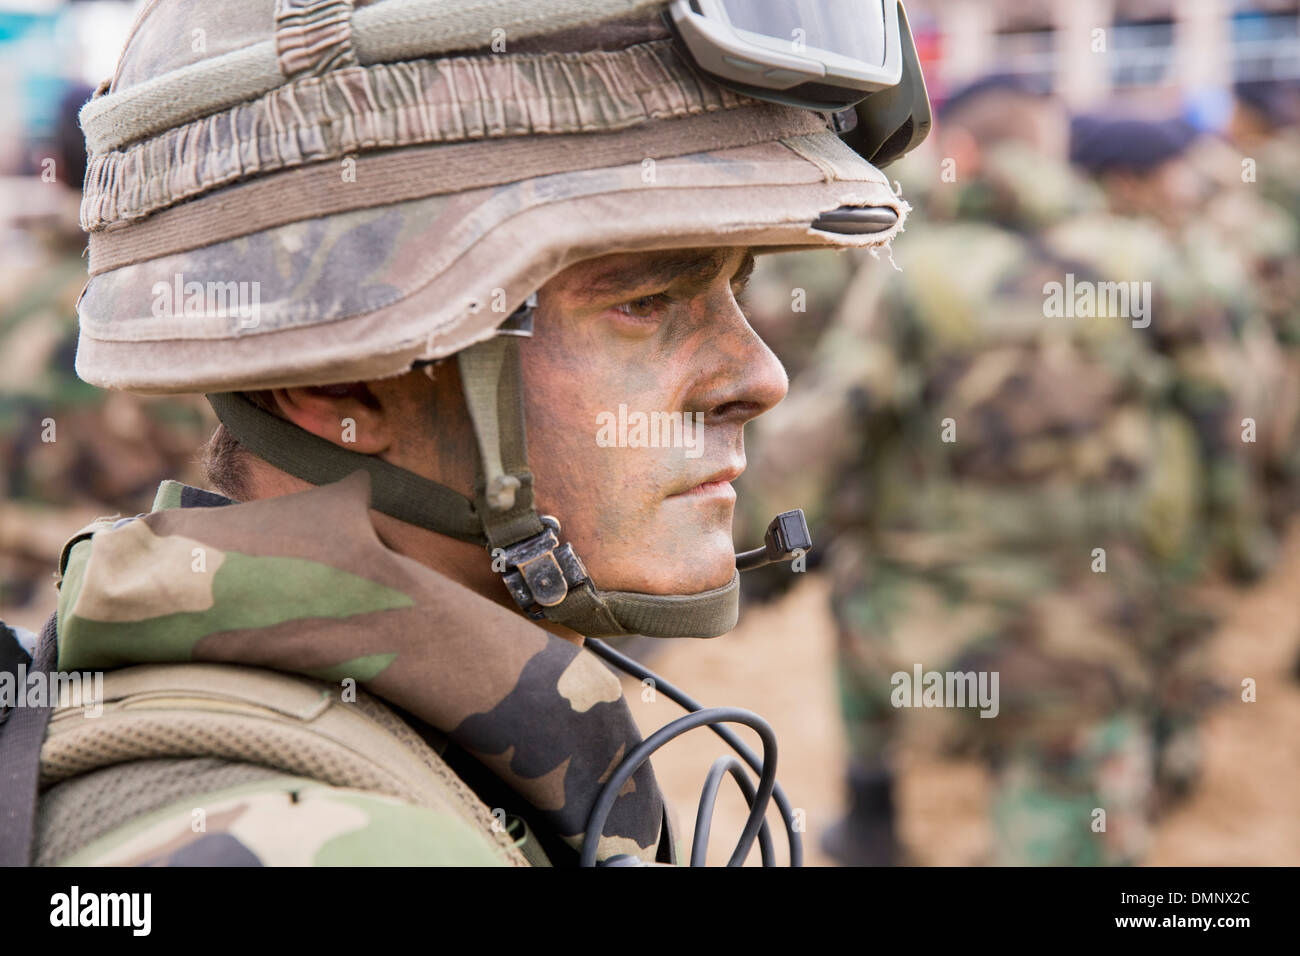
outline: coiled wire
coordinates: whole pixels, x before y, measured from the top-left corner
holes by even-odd
[[[640,680],[653,680],[655,687],[690,713],[656,731],[625,758],[601,789],[588,820],[580,860],[581,866],[595,866],[598,843],[612,806],[626,781],[661,747],[690,730],[706,725],[732,748],[759,777],[756,788],[735,756],[724,756],[714,763],[707,776],[697,812],[690,866],[703,866],[717,794],[724,776],[729,772],[737,781],[751,810],[727,866],[741,866],[757,838],[763,866],[775,866],[771,836],[765,817],[768,802],[774,799],[783,819],[793,867],[803,866],[802,842],[788,798],[775,779],[777,749],[775,733],[767,722],[751,711],[730,707],[706,708],[649,669],[597,639],[587,639],[584,646],[611,665]],[[725,723],[741,723],[757,731],[764,749],[761,760]]]

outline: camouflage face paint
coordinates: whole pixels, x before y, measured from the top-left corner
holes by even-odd
[[[609,256],[569,269],[544,286],[536,334],[523,348],[530,454],[541,510],[561,516],[567,535],[601,587],[656,593],[690,593],[726,584],[734,572],[731,526],[734,496],[729,483],[745,466],[742,425],[778,402],[787,387],[783,369],[740,314],[733,292],[752,262],[744,249],[701,249],[666,253]],[[664,442],[626,426],[639,418],[642,423],[665,422],[665,416],[678,416],[677,442]],[[703,424],[698,434],[683,427],[687,417]]]

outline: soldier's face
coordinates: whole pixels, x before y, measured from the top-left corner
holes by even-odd
[[[731,528],[736,495],[730,483],[745,467],[742,425],[782,400],[788,385],[783,367],[746,321],[736,298],[754,263],[746,249],[718,248],[612,255],[579,263],[553,278],[540,291],[534,337],[523,341],[522,355],[529,454],[539,512],[554,514],[600,588],[668,594],[694,592],[726,584],[735,572]]]

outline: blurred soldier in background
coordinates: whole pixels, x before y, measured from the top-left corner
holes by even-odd
[[[1300,80],[1240,82],[1235,88],[1235,107],[1220,149],[1226,154],[1211,164],[1201,162],[1199,169],[1211,169],[1220,177],[1225,201],[1214,205],[1232,214],[1233,240],[1248,252],[1250,290],[1256,315],[1265,316],[1281,354],[1272,361],[1273,394],[1269,398],[1272,426],[1253,447],[1261,462],[1267,486],[1267,510],[1270,526],[1277,528],[1300,507],[1300,182],[1295,175],[1300,148]],[[1229,217],[1221,214],[1216,223]]]
[[[1195,130],[1182,121],[1080,117],[1074,123],[1072,154],[1079,166],[1097,178],[1108,200],[1108,211],[1080,218],[1049,238],[1062,255],[1084,264],[1103,281],[1142,276],[1152,282],[1154,320],[1149,331],[1154,348],[1171,368],[1167,401],[1183,410],[1196,429],[1206,480],[1201,560],[1220,552],[1230,574],[1252,580],[1268,566],[1274,549],[1274,530],[1268,526],[1264,506],[1262,449],[1275,447],[1275,424],[1291,403],[1283,393],[1281,354],[1264,308],[1266,299],[1256,263],[1296,255],[1295,231],[1283,212],[1247,190],[1231,191],[1205,173],[1216,166],[1238,172],[1236,161],[1218,155],[1222,144],[1198,138]]]
[[[1226,131],[1226,139],[1247,158],[1254,160],[1254,181],[1259,183],[1264,198],[1279,205],[1294,218],[1300,219],[1300,184],[1295,175],[1295,158],[1300,152],[1300,80],[1277,80],[1245,81],[1235,84],[1233,110]]]
[[[0,510],[0,608],[14,609],[40,602],[39,614],[46,614],[55,597],[49,567],[67,533],[94,515],[112,511],[134,513],[146,508],[159,481],[177,472],[194,476],[194,449],[207,430],[196,400],[149,400],[90,387],[76,377],[74,366],[77,337],[76,302],[86,282],[85,237],[77,220],[87,154],[76,114],[93,93],[89,87],[72,86],[62,98],[54,143],[56,153],[41,164],[38,175],[9,180],[5,186],[22,194],[9,206],[20,218],[9,238],[14,247],[0,265]],[[50,527],[52,510],[75,511],[70,528]]]
[[[1159,400],[1192,426],[1203,483],[1180,559],[1187,574],[1220,569],[1238,581],[1254,581],[1271,566],[1288,507],[1269,508],[1268,476],[1289,472],[1298,406],[1295,381],[1278,335],[1286,323],[1278,313],[1274,282],[1298,253],[1295,222],[1240,175],[1244,167],[1215,140],[1201,139],[1183,122],[1082,116],[1075,122],[1072,151],[1076,163],[1096,176],[1108,199],[1108,213],[1081,218],[1048,238],[1062,255],[1084,262],[1103,281],[1149,276],[1155,296],[1149,341],[1165,371]],[[1198,714],[1209,696],[1196,643],[1180,632],[1146,647],[1155,693],[1153,720],[1160,794],[1165,802],[1188,792],[1199,764],[1194,732]]]
[[[836,529],[830,555],[843,708],[850,746],[850,813],[828,836],[825,849],[843,863],[878,864],[898,862],[894,754],[901,727],[892,675],[922,670],[997,672],[1000,696],[997,716],[983,720],[978,709],[918,711],[913,729],[952,748],[977,750],[991,761],[995,783],[992,811],[995,860],[1007,864],[1107,864],[1135,862],[1144,852],[1153,808],[1155,692],[1151,662],[1158,648],[1191,645],[1207,624],[1184,590],[1196,537],[1203,464],[1194,426],[1167,398],[1175,372],[1138,315],[1051,313],[1047,293],[1051,283],[1097,281],[1086,262],[1070,254],[1073,223],[1104,212],[1104,196],[1068,167],[1065,109],[1014,80],[984,80],[948,101],[938,123],[940,166],[920,173],[932,183],[921,195],[905,192],[931,220],[909,243],[901,274],[872,263],[858,273],[810,368],[796,379],[786,405],[761,428],[748,491],[770,496],[756,514],[789,496],[823,503],[813,540]],[[1135,271],[1126,279],[1163,279]]]
[[[1236,150],[1240,182],[1232,184],[1245,201],[1254,203],[1250,225],[1243,230],[1256,237],[1253,220],[1262,212],[1267,223],[1276,224],[1278,210],[1287,217],[1287,241],[1278,242],[1255,258],[1255,274],[1262,305],[1282,351],[1281,406],[1274,413],[1276,428],[1263,446],[1269,521],[1278,528],[1300,508],[1300,282],[1300,181],[1295,174],[1300,148],[1300,79],[1241,82],[1234,87],[1235,105],[1226,133],[1227,145]],[[1300,655],[1292,670],[1300,681]],[[1282,231],[1275,225],[1263,234],[1275,235]]]

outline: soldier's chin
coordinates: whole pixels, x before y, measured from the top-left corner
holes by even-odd
[[[684,579],[679,581],[679,593],[693,593],[723,587],[730,582],[736,571],[734,548],[729,528],[717,530],[701,536],[698,557],[693,557]]]
[[[735,573],[735,556],[728,528],[695,535],[688,550],[674,548],[670,554],[648,546],[629,558],[633,566],[620,562],[624,573],[600,573],[598,568],[589,564],[588,569],[597,585],[603,589],[662,595],[687,595],[722,587],[730,582]]]

